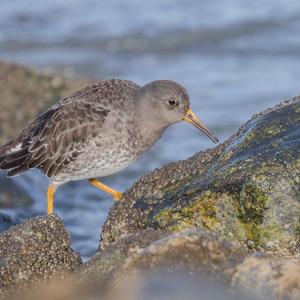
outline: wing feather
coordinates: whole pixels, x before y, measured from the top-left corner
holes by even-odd
[[[47,176],[51,177],[58,173],[61,169],[65,167],[78,156],[76,149],[80,149],[87,143],[89,139],[94,137],[104,123],[105,119],[110,110],[103,108],[99,110],[99,105],[96,112],[91,105],[85,107],[70,103],[60,107],[52,109],[46,112],[35,121],[32,129],[21,134],[22,146],[21,150],[6,154],[0,157],[0,169],[4,169],[9,170],[8,176],[13,176],[33,168],[39,168],[43,170]],[[84,107],[87,111],[81,112]]]

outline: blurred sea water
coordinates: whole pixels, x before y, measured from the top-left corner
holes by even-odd
[[[27,0],[10,1],[2,0],[0,12],[0,59],[24,64],[43,69],[58,70],[77,77],[90,78],[120,78],[132,80],[141,85],[154,79],[168,79],[177,81],[185,86],[190,94],[193,109],[208,126],[224,141],[255,113],[300,93],[300,2],[295,0],[227,0],[213,1],[193,0],[111,1],[89,0],[55,0],[49,1]],[[68,184],[60,188],[56,194],[55,211],[60,215],[71,232],[75,248],[86,258],[95,252],[98,244],[100,228],[113,201],[107,196],[84,181]],[[153,149],[126,170],[102,181],[120,190],[125,190],[142,175],[173,160],[185,159],[196,152],[213,146],[210,140],[187,124],[177,124],[169,129]],[[27,211],[12,211],[21,219],[45,212],[45,193],[48,181],[38,171],[32,171],[13,179],[36,201]]]

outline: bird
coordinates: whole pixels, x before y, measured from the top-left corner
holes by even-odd
[[[218,143],[218,139],[214,133],[203,124],[190,107],[190,98],[186,89],[178,83],[168,80],[156,80],[141,86],[129,80],[115,79],[106,79],[86,87],[59,101],[40,115],[20,132],[14,139],[0,148],[0,170],[6,170],[8,177],[15,176],[34,168],[41,170],[49,179],[49,183],[47,191],[47,214],[53,214],[53,208],[54,194],[59,186],[68,182],[86,179],[93,185],[110,194],[116,202],[122,197],[122,193],[105,185],[95,178],[108,176],[124,169],[133,162],[142,154],[151,148],[169,126],[181,121],[185,121],[192,124],[208,136],[214,143]]]

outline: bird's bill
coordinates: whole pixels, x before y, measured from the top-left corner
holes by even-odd
[[[195,115],[191,109],[189,109],[186,114],[183,118],[183,120],[193,125],[207,135],[214,143],[218,143],[219,140],[218,139],[216,135],[202,123],[202,121]]]

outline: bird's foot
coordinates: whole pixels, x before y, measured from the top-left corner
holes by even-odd
[[[115,201],[119,201],[121,199],[122,195],[122,193],[118,191],[115,191],[114,195],[113,193],[113,198]]]
[[[89,181],[92,185],[93,185],[102,190],[108,193],[114,197],[112,198],[116,201],[120,200],[122,196],[122,193],[111,188],[105,185],[94,178],[89,179]]]

